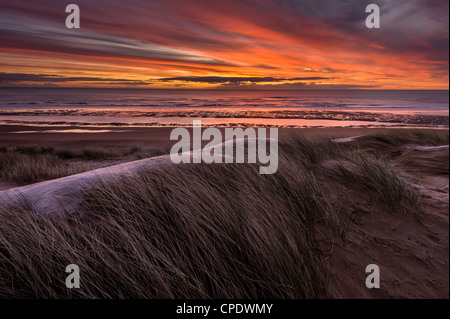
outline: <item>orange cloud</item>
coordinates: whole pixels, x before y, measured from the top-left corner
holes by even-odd
[[[203,77],[251,77],[284,79],[299,78],[311,78],[311,72],[325,74],[320,80],[297,80],[298,84],[334,85],[383,89],[448,89],[448,1],[437,1],[427,4],[414,0],[393,6],[390,1],[381,1],[382,15],[382,27],[376,30],[364,28],[365,17],[364,6],[353,1],[300,1],[296,2],[263,0],[255,1],[174,0],[145,2],[137,1],[78,1],[82,14],[82,29],[70,30],[64,27],[65,10],[58,10],[51,1],[40,3],[28,1],[6,3],[0,15],[0,65],[3,73],[16,74],[40,74],[56,76],[40,78],[60,86],[92,86],[183,87],[189,88],[224,87],[224,81],[212,82],[180,81],[157,81],[164,78]],[[4,85],[33,85],[33,81],[20,81],[19,77],[5,77]],[[293,82],[277,80],[269,85]],[[252,83],[263,89],[265,83]],[[57,80],[70,77],[73,81]]]

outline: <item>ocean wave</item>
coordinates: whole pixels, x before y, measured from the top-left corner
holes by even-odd
[[[65,118],[76,117],[85,117],[87,122],[91,122],[87,118],[117,118],[117,122],[127,124],[134,122],[136,118],[141,118],[141,123],[146,119],[153,122],[157,122],[164,118],[186,118],[235,119],[272,119],[324,120],[343,121],[365,121],[372,122],[440,126],[449,127],[449,116],[410,114],[382,113],[364,112],[355,112],[328,110],[274,110],[270,109],[257,111],[251,110],[183,110],[158,111],[116,110],[97,110],[75,109],[51,109],[49,110],[9,111],[0,111],[0,116],[5,120],[24,120],[20,117],[41,117],[50,118],[45,121],[53,121],[64,120],[62,122],[71,121]]]

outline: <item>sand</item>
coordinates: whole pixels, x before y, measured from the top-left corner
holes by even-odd
[[[332,236],[325,230],[318,231],[319,239],[331,272],[331,284],[336,294],[344,298],[449,298],[449,180],[448,175],[449,145],[434,147],[412,146],[403,147],[390,161],[408,181],[417,186],[423,196],[419,215],[409,212],[393,215],[378,207],[367,206],[365,211],[355,211],[353,217],[353,227],[344,240]],[[367,289],[364,284],[366,276],[364,270],[367,265],[374,263],[380,267],[381,277],[381,289]]]
[[[160,146],[171,145],[174,143],[170,139],[170,133],[173,128],[167,127],[151,127],[147,128],[137,127],[99,127],[53,126],[34,126],[12,125],[0,125],[0,147],[11,147],[25,145],[34,145],[64,147],[79,147],[94,146],[111,147],[136,145],[139,146]],[[308,136],[324,136],[343,137],[358,136],[370,134],[386,132],[394,128],[363,128],[341,127],[324,127],[322,128],[279,128],[279,134],[280,138],[296,132]],[[75,129],[89,129],[93,133],[43,133],[49,130],[73,130]],[[34,133],[17,133],[29,131]],[[94,133],[99,130],[102,133]],[[398,128],[404,130],[409,129]],[[110,132],[102,132],[106,130]]]
[[[25,201],[33,207],[34,211],[43,215],[48,214],[57,214],[79,212],[83,211],[82,204],[81,192],[96,186],[101,186],[101,183],[107,183],[114,179],[119,178],[124,175],[129,175],[134,173],[138,173],[140,169],[150,169],[155,166],[170,162],[169,156],[161,156],[112,166],[98,169],[49,181],[45,181],[25,186],[7,189],[0,192],[0,207],[3,205],[20,204]]]
[[[449,146],[430,147],[407,145],[392,151],[389,160],[411,184],[415,185],[421,190],[423,201],[420,215],[410,213],[394,215],[378,207],[367,206],[364,211],[355,211],[352,217],[353,223],[344,239],[330,235],[326,228],[318,227],[317,235],[325,262],[330,270],[330,287],[335,296],[343,298],[449,298],[449,191],[448,166]],[[79,191],[98,184],[99,178],[105,181],[112,177],[137,171],[142,168],[148,168],[169,163],[167,155],[113,166],[63,178],[0,192],[0,198],[8,202],[17,200],[19,192],[29,199],[38,211],[45,214],[55,212],[61,213],[73,211],[80,208],[76,195]],[[0,146],[10,147],[20,145],[33,145],[82,147],[89,146],[109,146],[113,147],[133,145],[159,146],[174,143],[168,140],[171,128],[130,128],[128,132],[102,133],[47,133],[17,134],[9,132],[25,130],[44,130],[49,128],[37,127],[0,127]],[[386,131],[388,129],[360,128],[316,128],[312,129],[280,129],[280,138],[296,131],[308,136],[334,136],[344,143],[350,141],[355,137]],[[381,273],[381,289],[367,289],[364,284],[366,276],[364,270],[367,265],[374,263],[380,266]]]

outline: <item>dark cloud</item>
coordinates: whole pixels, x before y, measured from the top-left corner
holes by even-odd
[[[138,81],[126,79],[112,79],[93,77],[67,77],[54,75],[44,74],[33,74],[11,73],[0,73],[0,84],[11,84],[27,82],[39,82],[52,83],[75,82],[90,82],[101,83],[106,82],[110,84],[134,85],[138,85],[149,84],[143,81]]]
[[[407,54],[411,58],[418,56],[429,61],[438,61],[443,63],[439,67],[448,66],[449,46],[449,0],[414,0],[402,1],[380,0],[375,1],[369,0],[360,1],[348,0],[321,0],[309,1],[275,0],[273,2],[290,9],[298,15],[302,14],[323,25],[334,30],[341,40],[347,40],[341,44],[347,45],[354,41],[363,44],[360,49],[369,51],[382,50],[386,53]],[[365,27],[365,20],[368,15],[365,11],[365,7],[372,3],[377,4],[380,9],[381,29],[370,30]],[[307,36],[305,31],[295,32],[299,36]]]
[[[259,85],[260,86],[253,85],[249,85],[244,88],[249,89],[253,89],[276,90],[352,90],[375,89],[380,87],[377,85],[364,85],[342,84],[326,84],[311,82],[306,83],[302,82],[298,82],[294,83],[271,84]],[[227,86],[228,90],[233,87]]]
[[[252,67],[258,68],[267,69],[280,69],[279,67],[267,65],[256,65]]]
[[[194,77],[178,77],[164,78],[158,79],[158,81],[165,82],[172,82],[176,81],[189,82],[208,83],[213,84],[221,84],[226,83],[237,84],[246,82],[249,83],[260,83],[275,82],[298,81],[309,81],[331,79],[326,77],[307,77],[285,78],[263,77],[230,77],[208,76],[202,76],[198,77],[192,76]]]
[[[312,72],[317,73],[315,72],[322,73],[335,73],[340,71],[335,69],[329,68],[315,69],[307,68],[304,68],[299,70],[299,71],[306,72]]]

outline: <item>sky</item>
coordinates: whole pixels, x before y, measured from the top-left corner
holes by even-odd
[[[163,88],[276,89],[449,89],[449,0],[314,0],[131,0],[127,1],[111,0],[14,0],[0,0],[0,87],[66,87]],[[79,5],[81,20],[79,29],[68,29],[65,24],[67,15],[65,8],[72,3]],[[373,3],[380,7],[381,28],[366,28],[366,6]]]

